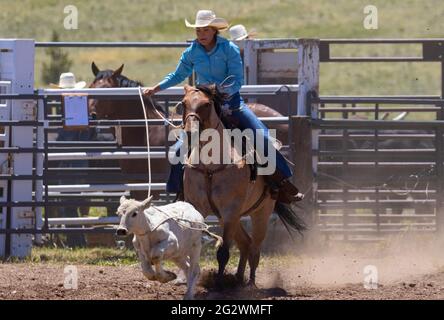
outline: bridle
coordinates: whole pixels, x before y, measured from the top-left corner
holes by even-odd
[[[200,126],[204,125],[203,124],[202,118],[200,117],[198,113],[194,112],[190,112],[186,114],[183,120],[182,127],[183,129],[185,126],[185,125],[190,117],[195,117],[198,121]],[[220,127],[222,122],[219,116],[219,120],[218,123],[216,127],[211,129],[217,130]],[[211,106],[214,110],[214,101],[210,99],[211,103],[210,108]],[[185,104],[182,100],[181,104],[184,106],[185,106]],[[184,113],[186,109],[187,108],[184,108]],[[198,90],[197,88],[196,90]]]

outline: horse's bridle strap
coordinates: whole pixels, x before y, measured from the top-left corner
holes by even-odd
[[[202,123],[202,121],[200,117],[197,113],[193,112],[189,112],[185,117],[183,123],[184,121],[184,125],[186,123],[189,117],[193,116],[197,118],[200,124]]]

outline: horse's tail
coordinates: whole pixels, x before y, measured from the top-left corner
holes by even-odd
[[[290,235],[292,235],[291,230],[294,230],[302,234],[303,231],[307,230],[307,226],[304,220],[300,217],[298,215],[293,209],[290,205],[280,202],[276,202],[275,210]]]
[[[221,245],[222,247],[223,242],[223,238],[213,233],[206,229],[202,231],[206,232],[205,233],[216,240],[216,243],[215,246],[217,250]]]

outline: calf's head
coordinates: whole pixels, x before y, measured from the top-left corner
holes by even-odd
[[[120,218],[120,222],[119,226],[116,231],[117,236],[125,236],[132,233],[138,235],[146,234],[150,230],[144,212],[145,209],[149,207],[151,202],[152,196],[148,197],[148,198],[141,202],[137,201],[133,199],[126,199],[123,195],[120,199],[120,205],[117,210],[117,214]]]

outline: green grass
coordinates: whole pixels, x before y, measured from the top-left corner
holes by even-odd
[[[139,260],[134,250],[130,249],[107,248],[103,247],[91,248],[76,248],[72,249],[45,247],[33,247],[32,251],[30,256],[24,260],[20,260],[12,258],[7,262],[18,263],[38,263],[61,264],[79,264],[86,265],[109,266],[120,266],[138,264]],[[213,245],[210,244],[203,247],[201,255],[201,266],[207,268],[217,268],[216,252]],[[228,266],[230,268],[236,268],[239,258],[239,254],[237,249],[231,249],[231,257]],[[167,261],[165,266],[170,267],[174,265]]]
[[[204,3],[194,0],[189,1],[117,0],[97,1],[76,0],[68,2],[78,7],[79,15],[79,30],[63,30],[63,23],[65,2],[52,0],[24,0],[18,1],[0,0],[0,34],[4,37],[22,37],[33,38],[37,41],[49,41],[53,29],[59,30],[61,41],[182,41],[193,38],[193,31],[184,26],[183,19],[194,20],[195,11],[204,7],[213,9],[218,15],[227,18],[231,24],[242,23],[249,29],[256,28],[260,38],[421,38],[444,37],[444,7],[441,0],[394,0],[390,1],[374,0],[371,4],[378,7],[379,27],[376,31],[363,29],[363,8],[370,3],[365,0],[348,1],[344,0],[318,1],[306,0],[292,1],[288,0],[222,1],[209,0]],[[321,75],[320,94],[370,95],[375,94],[439,94],[439,65],[434,63],[354,63],[321,64]],[[147,85],[153,85],[174,69],[181,52],[177,49],[74,49],[67,49],[74,62],[72,69],[78,78],[88,82],[92,80],[90,65],[93,60],[102,68],[116,68],[125,62],[124,74],[131,78],[140,80]],[[349,46],[332,50],[336,55],[369,55],[382,56],[391,54],[408,55],[418,54],[418,46],[403,46],[396,49],[386,46]],[[41,87],[40,75],[42,62],[47,59],[43,49],[38,49],[36,56],[36,86]]]
[[[129,265],[137,263],[137,259],[135,251],[127,249],[101,248],[78,248],[70,250],[60,248],[34,247],[31,256],[24,261],[26,262],[41,263],[80,264],[110,266]]]

